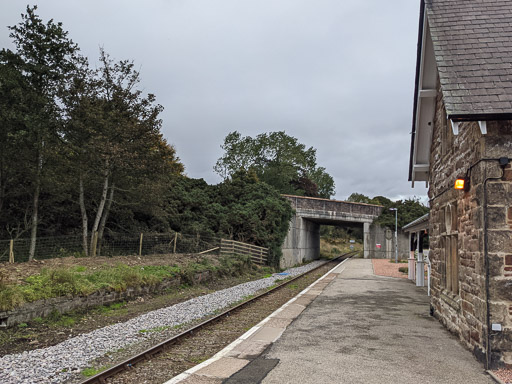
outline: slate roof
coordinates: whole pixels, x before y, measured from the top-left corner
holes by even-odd
[[[470,119],[470,115],[476,120],[487,120],[501,118],[510,118],[512,115],[512,0],[425,0],[427,16],[432,38],[442,91],[447,111],[448,117],[456,120]],[[495,116],[503,114],[511,114],[510,116]]]

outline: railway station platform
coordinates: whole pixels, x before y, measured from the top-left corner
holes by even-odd
[[[429,299],[424,288],[415,286],[408,280],[374,275],[371,260],[367,259],[349,259],[332,270],[310,287],[212,358],[171,380],[166,384],[238,384],[253,383],[274,384],[297,383],[333,383],[368,384],[377,383],[468,384],[495,383],[482,366],[438,321],[429,315]]]

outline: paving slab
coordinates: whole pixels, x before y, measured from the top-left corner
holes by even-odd
[[[265,327],[280,328],[286,328],[293,320],[294,319],[276,318],[272,317],[266,322],[264,324]]]
[[[279,338],[284,330],[284,328],[274,328],[265,326],[261,328],[251,336],[247,339],[249,340],[263,342],[269,342],[267,343],[273,342]]]
[[[379,383],[466,384],[495,383],[485,372],[483,367],[440,323],[429,315],[429,299],[424,288],[419,288],[407,280],[374,276],[370,259],[353,259],[343,265],[343,270],[285,331],[282,336],[267,349],[262,358],[280,361],[261,382],[265,384],[300,383],[337,383],[366,384]]]
[[[228,378],[249,363],[249,360],[227,357],[225,357],[218,360],[195,372],[196,375],[199,375],[216,378]]]
[[[271,342],[261,341],[248,339],[244,341],[238,345],[232,350],[228,352],[227,357],[235,357],[243,359],[251,360],[256,358],[269,346]]]
[[[223,381],[223,379],[207,377],[203,376],[196,375],[192,375],[180,382],[183,384],[221,384]]]
[[[286,307],[286,308],[281,311],[280,311],[273,316],[273,317],[278,318],[290,319],[294,319],[306,308],[303,306],[298,306],[298,305],[291,308]]]

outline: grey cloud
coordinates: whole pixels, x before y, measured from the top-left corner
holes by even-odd
[[[407,179],[415,63],[419,0],[396,0],[392,2],[348,0],[245,0],[149,0],[144,2],[120,0],[82,0],[68,1],[46,0],[39,5],[39,13],[44,19],[53,18],[61,22],[92,62],[96,64],[99,46],[104,46],[114,59],[132,59],[141,70],[143,89],[154,94],[163,106],[164,135],[176,148],[189,176],[203,178],[212,183],[219,181],[212,168],[221,151],[220,146],[226,134],[234,130],[253,136],[263,132],[284,130],[305,144],[316,148],[319,164],[335,177],[338,199],[346,198],[351,192],[398,197],[426,194],[424,188],[411,189]],[[6,25],[17,24],[25,3],[14,1],[4,4],[0,20],[2,46],[10,46]]]

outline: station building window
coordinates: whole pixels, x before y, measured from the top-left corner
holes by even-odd
[[[449,203],[441,210],[441,259],[442,263],[441,274],[441,280],[446,291],[455,295],[459,295],[459,275],[458,277],[459,267],[458,238],[457,213],[457,207],[456,203]]]

